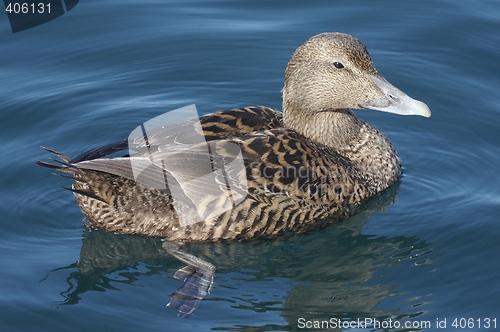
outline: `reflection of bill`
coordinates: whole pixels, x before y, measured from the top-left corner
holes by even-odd
[[[12,30],[14,33],[34,27],[43,24],[63,15],[75,7],[79,0],[22,0],[16,1],[8,0],[4,0],[6,10]]]
[[[138,127],[129,135],[128,144],[132,154],[135,153],[134,158],[130,158],[133,175],[137,183],[165,191],[169,193],[181,226],[185,226],[217,217],[239,204],[247,195],[246,172],[241,150],[237,143],[225,141],[206,141],[202,131],[195,105],[190,105],[164,114],[148,121]],[[173,129],[179,126],[185,126],[182,139],[169,136],[169,125]],[[175,123],[187,118],[196,119],[176,124]],[[161,146],[153,151],[151,146]]]

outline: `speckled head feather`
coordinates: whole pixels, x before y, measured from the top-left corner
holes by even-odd
[[[283,93],[283,109],[286,122],[297,113],[311,113],[329,110],[340,110],[352,108],[361,108],[360,105],[366,105],[378,100],[378,104],[386,104],[384,101],[385,97],[369,75],[379,76],[364,45],[357,38],[341,33],[322,33],[311,38],[298,48],[292,56],[286,69]]]

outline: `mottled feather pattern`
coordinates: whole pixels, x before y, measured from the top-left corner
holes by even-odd
[[[351,172],[356,166],[348,159],[325,147],[309,141],[297,133],[281,128],[281,112],[261,106],[215,113],[201,119],[202,129],[208,140],[217,140],[218,155],[223,157],[218,162],[228,165],[234,155],[234,151],[224,151],[226,144],[237,144],[241,150],[245,164],[247,195],[237,206],[215,218],[185,226],[180,225],[168,190],[155,189],[124,177],[100,170],[79,168],[79,164],[85,168],[90,161],[84,161],[59,169],[72,173],[75,179],[73,187],[77,201],[89,223],[93,227],[117,233],[134,234],[162,237],[176,243],[235,239],[242,240],[265,236],[272,237],[288,231],[297,233],[310,228],[309,224],[327,217],[335,219],[347,217],[366,198],[372,194],[361,173]],[[241,179],[241,174],[231,174],[237,171],[229,168],[225,174],[233,180]],[[207,201],[205,206],[215,205],[220,197],[214,196],[212,201]],[[201,193],[211,188],[198,187]],[[249,132],[235,136],[235,132]],[[169,145],[161,147],[168,152]],[[239,114],[244,117],[236,119]],[[249,110],[252,116],[248,118]]]
[[[431,115],[426,105],[409,97],[386,81],[376,70],[366,49],[360,41],[351,36],[339,33],[323,33],[309,39],[294,52],[286,68],[283,95],[283,113],[269,107],[252,106],[221,111],[177,124],[161,126],[134,140],[125,140],[93,149],[72,159],[49,149],[63,160],[57,163],[37,162],[41,165],[70,173],[75,180],[72,189],[89,225],[112,232],[162,237],[173,243],[253,239],[259,237],[273,237],[287,232],[298,233],[323,225],[317,222],[325,218],[333,221],[342,220],[355,212],[362,202],[394,184],[402,175],[401,161],[396,151],[386,136],[373,126],[357,118],[350,108],[372,109],[401,114]],[[133,151],[128,155],[118,158],[102,158],[122,150]],[[134,175],[134,165],[143,171]],[[243,165],[236,163],[241,158]]]

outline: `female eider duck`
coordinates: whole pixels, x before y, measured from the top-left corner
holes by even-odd
[[[49,149],[61,158],[57,164],[36,161],[41,165],[69,173],[74,181],[72,190],[89,226],[117,233],[161,237],[171,244],[226,240],[246,240],[264,237],[273,237],[288,231],[299,233],[314,227],[314,223],[322,219],[341,220],[350,215],[361,202],[393,185],[402,175],[400,158],[387,137],[371,125],[357,118],[350,108],[379,110],[396,114],[430,116],[430,109],[423,103],[411,98],[384,79],[376,70],[365,47],[354,37],[340,33],[322,33],[309,39],[295,51],[286,68],[283,92],[283,113],[269,107],[255,106],[221,111],[179,124],[160,127],[136,138],[106,145],[86,152],[72,159]],[[102,157],[127,148],[136,153],[117,158]],[[204,135],[203,142],[193,138],[194,134]]]

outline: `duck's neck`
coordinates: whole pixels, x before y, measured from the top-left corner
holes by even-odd
[[[304,136],[311,141],[326,147],[352,162],[357,177],[366,182],[367,186],[376,193],[383,190],[398,180],[401,176],[401,162],[394,148],[385,135],[369,124],[359,119],[349,109],[335,110],[330,110],[319,112],[309,113],[284,109],[283,116],[283,121],[285,128],[290,129]]]

